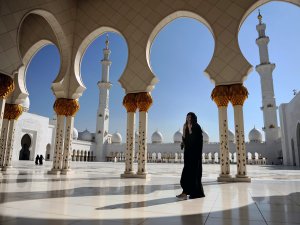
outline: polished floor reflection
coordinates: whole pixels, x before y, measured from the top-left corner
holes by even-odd
[[[216,182],[219,170],[219,165],[204,165],[203,182],[206,198],[178,201],[175,195],[181,192],[179,181],[183,164],[149,164],[148,169],[151,177],[145,180],[141,179],[119,179],[120,175],[124,170],[124,163],[72,163],[73,173],[68,175],[48,175],[47,171],[52,167],[49,161],[42,166],[35,166],[33,162],[14,162],[14,168],[3,174],[0,180],[0,225],[7,225],[70,225],[118,225],[122,224],[139,225],[153,224],[162,225],[170,224],[175,225],[187,224],[226,225],[233,225],[237,224],[246,225],[273,225],[300,224],[300,170],[293,167],[265,166],[248,166],[248,172],[252,179],[252,183],[220,183]],[[232,174],[236,173],[236,165],[231,165]]]

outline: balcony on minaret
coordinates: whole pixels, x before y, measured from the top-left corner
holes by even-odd
[[[112,83],[108,82],[105,82],[99,81],[97,84],[100,89],[108,89],[109,91],[110,87],[111,89]]]

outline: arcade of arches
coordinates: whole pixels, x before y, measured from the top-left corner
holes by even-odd
[[[205,0],[159,1],[142,1],[138,0],[122,1],[75,0],[57,1],[12,1],[1,1],[2,10],[0,20],[1,27],[0,70],[0,128],[1,132],[0,161],[2,169],[11,166],[11,159],[16,122],[22,111],[21,104],[28,95],[25,85],[25,74],[27,65],[38,49],[48,43],[56,45],[59,50],[61,59],[60,70],[51,87],[56,98],[54,109],[57,115],[53,165],[50,173],[61,173],[66,174],[70,169],[70,161],[75,158],[92,159],[92,155],[77,153],[72,153],[72,132],[74,125],[74,118],[80,106],[78,100],[86,88],[81,80],[80,67],[81,60],[86,49],[93,39],[105,32],[111,31],[116,32],[124,37],[128,45],[128,62],[125,70],[119,81],[125,91],[123,103],[127,111],[127,147],[125,155],[125,169],[123,177],[147,177],[147,145],[143,140],[147,139],[147,126],[148,110],[151,106],[153,100],[150,94],[158,80],[149,66],[149,57],[151,45],[157,33],[172,20],[181,17],[188,17],[193,18],[205,24],[213,34],[215,45],[214,54],[205,71],[215,84],[212,97],[218,108],[219,113],[220,153],[220,161],[221,169],[219,181],[230,181],[234,179],[241,181],[250,181],[246,168],[246,153],[244,135],[243,104],[248,95],[248,91],[243,85],[243,81],[252,67],[247,61],[241,52],[238,42],[238,31],[245,18],[255,9],[268,1],[264,0],[257,1],[253,0],[242,1],[238,0],[226,1]],[[238,170],[236,177],[231,178],[229,166],[230,160],[228,146],[228,140],[227,107],[230,102],[234,106],[235,120],[236,146]],[[139,109],[140,135],[137,160],[138,168],[137,173],[132,169],[135,115]],[[288,0],[293,3],[300,6],[300,2],[296,0]]]

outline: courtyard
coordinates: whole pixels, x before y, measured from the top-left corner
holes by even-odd
[[[33,225],[37,224],[50,225],[72,224],[77,225],[99,225],[106,224],[110,225],[127,224],[137,225],[156,224],[204,224],[209,225],[228,224],[275,225],[300,224],[300,177],[299,170],[294,167],[251,165],[247,166],[248,173],[252,179],[252,183],[220,183],[216,182],[221,165],[203,164],[203,183],[206,198],[178,201],[175,195],[181,192],[180,177],[183,164],[148,164],[148,171],[151,176],[146,179],[121,179],[120,174],[124,172],[125,163],[101,162],[81,163],[72,162],[72,173],[68,175],[48,175],[47,171],[51,170],[52,162],[46,162],[41,166],[37,166],[31,161],[13,161],[14,168],[3,174],[3,178],[0,183],[0,225]],[[236,174],[236,165],[231,165],[231,174]]]

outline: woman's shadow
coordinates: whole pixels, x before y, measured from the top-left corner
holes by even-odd
[[[152,200],[136,202],[131,202],[119,204],[105,206],[105,207],[96,208],[96,210],[100,210],[115,209],[128,209],[137,208],[148,207],[158,205],[171,203],[179,201],[175,198],[177,197],[170,197],[168,198],[156,199]]]

